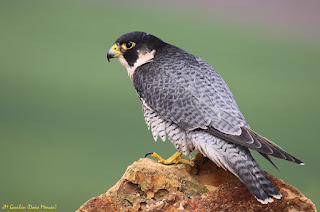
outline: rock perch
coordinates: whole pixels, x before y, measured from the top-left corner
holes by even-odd
[[[129,166],[121,179],[111,188],[104,194],[90,199],[79,208],[76,212],[88,212],[92,211],[99,212],[112,212],[121,211],[125,212],[146,211],[154,212],[157,211],[183,211],[187,212],[192,211],[251,211],[316,211],[315,205],[294,187],[285,183],[281,180],[266,172],[268,177],[280,192],[283,196],[281,199],[265,205],[258,202],[245,186],[234,175],[229,172],[219,168],[209,160],[202,166],[198,175],[195,175],[197,169],[185,164],[173,165],[163,165],[151,159],[146,158],[138,161]],[[201,160],[197,164],[202,165]]]

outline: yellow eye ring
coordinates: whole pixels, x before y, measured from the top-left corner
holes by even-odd
[[[128,49],[132,49],[135,45],[135,43],[133,42],[128,42],[124,43],[121,45],[123,49],[128,50]]]

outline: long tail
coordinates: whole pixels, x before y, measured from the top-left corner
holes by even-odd
[[[194,131],[191,135],[191,139],[193,144],[198,151],[221,167],[232,172],[236,176],[247,186],[251,193],[255,196],[257,200],[264,204],[268,203],[273,202],[273,198],[280,199],[282,195],[278,191],[258,165],[251,154],[247,147],[242,146],[232,143],[225,141],[210,134],[204,131]]]

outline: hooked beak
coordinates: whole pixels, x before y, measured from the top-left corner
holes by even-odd
[[[120,50],[120,46],[118,44],[114,44],[109,50],[107,54],[107,58],[110,63],[110,59],[114,58],[118,58],[121,54],[122,56],[122,52]]]

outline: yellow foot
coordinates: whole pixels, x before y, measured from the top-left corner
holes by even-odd
[[[181,158],[182,153],[181,151],[179,152],[174,153],[171,157],[166,160],[165,160],[156,153],[155,152],[151,152],[146,154],[145,157],[149,155],[150,155],[154,158],[158,159],[158,162],[166,165],[173,164],[177,164],[182,163],[190,165],[194,167],[197,167],[197,175],[199,171],[199,166],[193,160],[189,160],[182,157]]]

